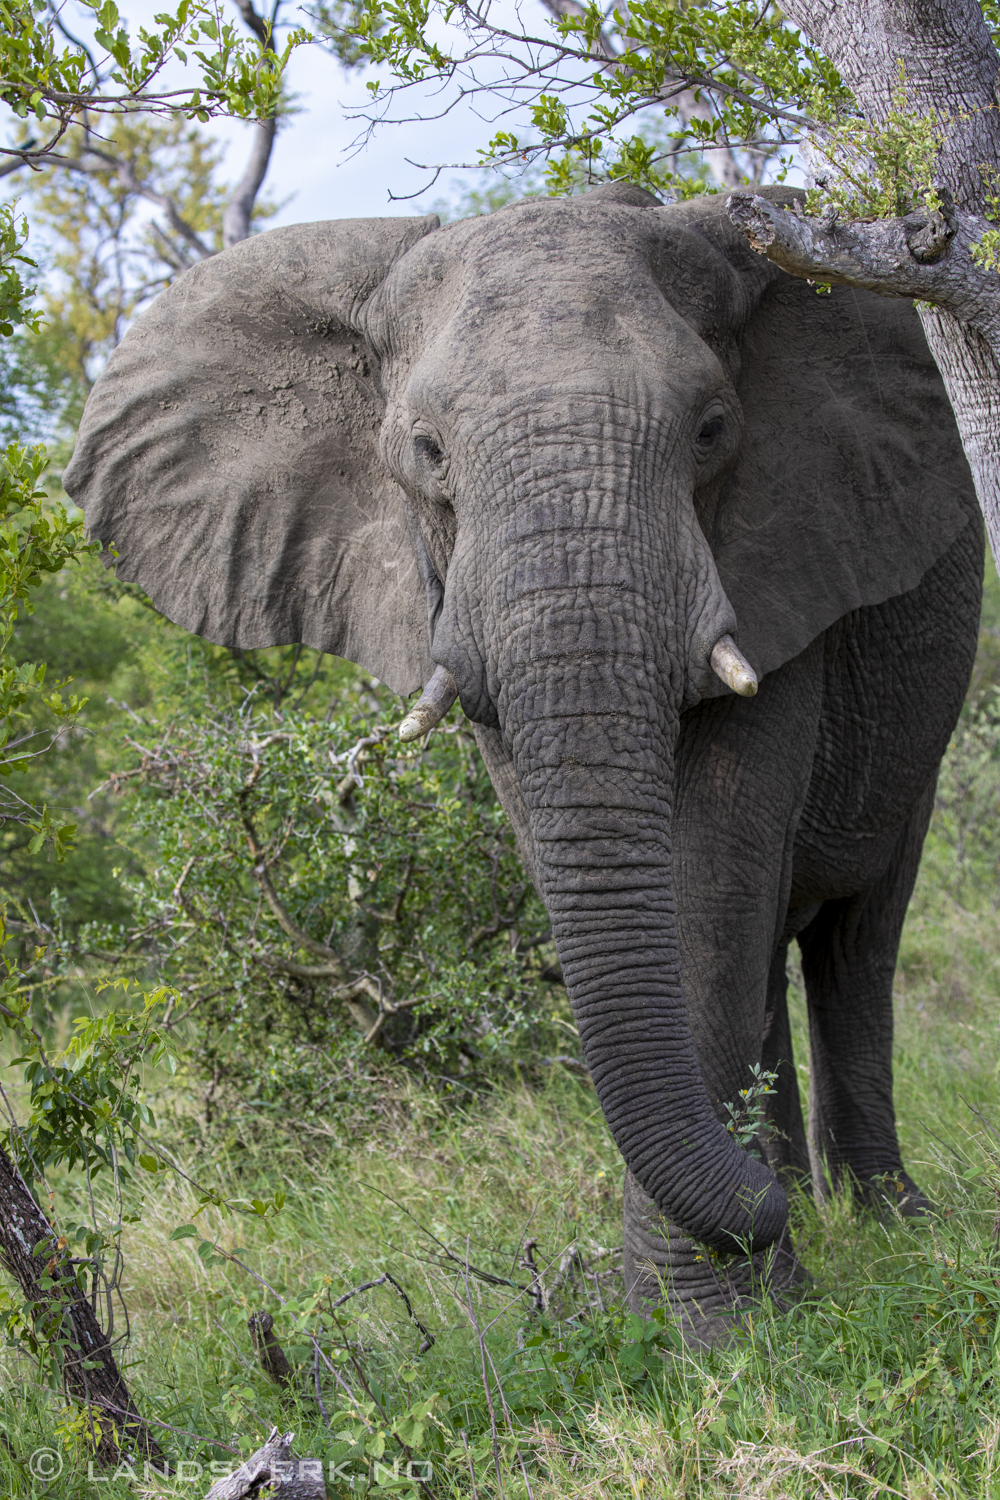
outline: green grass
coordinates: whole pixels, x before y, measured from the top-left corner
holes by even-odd
[[[489,1500],[819,1497],[1000,1497],[1000,1134],[997,1088],[1000,955],[990,823],[972,867],[960,869],[948,821],[962,748],[957,738],[904,936],[896,987],[896,1104],[905,1161],[939,1211],[926,1226],[866,1217],[845,1197],[794,1202],[797,1247],[815,1282],[811,1295],[789,1311],[764,1304],[733,1348],[708,1354],[683,1349],[666,1323],[640,1323],[624,1314],[619,1266],[621,1166],[588,1083],[564,1068],[532,1066],[458,1106],[393,1070],[377,1071],[365,1110],[317,1124],[277,1116],[242,1141],[234,1130],[192,1151],[190,1174],[236,1200],[286,1193],[269,1238],[259,1222],[204,1209],[190,1184],[157,1175],[125,1240],[131,1340],[121,1357],[144,1412],[160,1422],[173,1459],[204,1464],[254,1450],[273,1424],[296,1432],[296,1452],[337,1463],[359,1483],[329,1482],[330,1495],[423,1491],[405,1480],[406,1455],[392,1429],[434,1467],[433,1496]],[[89,1482],[87,1436],[58,1393],[40,1387],[28,1357],[9,1348],[2,1360],[0,1497],[119,1498],[136,1492],[126,1478]],[[290,1388],[280,1389],[259,1367],[245,1322],[266,1307],[295,1370]],[[991,573],[974,702],[1000,678],[1000,587]],[[396,1292],[385,1283],[329,1311],[294,1312],[316,1289],[333,1299],[388,1272],[401,1284],[434,1344],[429,1349]],[[800,1086],[809,1091],[802,987],[793,971],[792,1018]],[[46,1446],[62,1455],[64,1472],[50,1485],[30,1479],[29,1455]],[[548,1305],[541,1314],[526,1293],[525,1244],[531,1239]],[[187,1222],[249,1269],[170,1235]],[[978,769],[977,795],[1000,791],[1000,749]],[[191,1122],[199,1101],[175,1083],[162,1103]],[[309,1328],[321,1328],[322,1363],[318,1403]],[[168,1484],[178,1495],[204,1495],[203,1479]],[[405,1476],[391,1484],[393,1459]]]
[[[281,1307],[324,1276],[334,1297],[389,1270],[409,1293],[416,1315],[436,1340],[428,1352],[396,1293],[384,1285],[344,1305],[341,1315],[350,1358],[335,1367],[362,1402],[362,1376],[390,1420],[373,1411],[374,1430],[435,1397],[417,1451],[434,1463],[436,1495],[471,1496],[487,1497],[626,1496],[991,1496],[1000,1493],[998,1323],[1000,1271],[993,1250],[999,1158],[972,1107],[990,1111],[995,1097],[995,996],[972,982],[985,963],[961,923],[923,950],[918,896],[900,982],[897,1092],[906,1159],[941,1211],[930,1227],[876,1222],[841,1197],[819,1208],[806,1198],[795,1204],[798,1246],[816,1282],[814,1295],[789,1312],[763,1306],[745,1337],[722,1354],[683,1351],[670,1328],[625,1317],[614,1251],[619,1242],[620,1164],[589,1086],[561,1068],[531,1075],[457,1111],[412,1087],[388,1091],[379,1127],[356,1140],[334,1126],[297,1136],[292,1122],[239,1152],[201,1158],[194,1171],[236,1198],[282,1187],[287,1199],[269,1242],[260,1228],[208,1209],[195,1221],[205,1237],[232,1251],[269,1283],[274,1296],[232,1263],[205,1264],[193,1238],[171,1243],[170,1232],[197,1212],[194,1189],[175,1179],[150,1192],[140,1224],[129,1234],[126,1296],[133,1324],[128,1374],[148,1414],[196,1436],[166,1435],[174,1459],[224,1460],[227,1448],[250,1452],[273,1425],[296,1430],[296,1450],[364,1475],[371,1466],[343,1436],[352,1423],[335,1415],[352,1403],[324,1371],[320,1392],[340,1442],[326,1429],[316,1400],[311,1349],[294,1317]],[[1,1422],[19,1458],[45,1445],[65,1453],[66,1467],[55,1488],[31,1487],[19,1464],[4,1458],[5,1496],[132,1494],[124,1479],[94,1487],[86,1479],[86,1442],[69,1431],[62,1399],[34,1389],[28,1361],[9,1352]],[[245,1324],[251,1310],[267,1306],[296,1371],[292,1390],[282,1392],[258,1368]],[[552,1302],[542,1317],[517,1290],[480,1281],[464,1265],[526,1285],[523,1252],[530,1237]],[[934,964],[940,951],[966,955],[961,1003]],[[485,1331],[488,1387],[498,1430],[495,1458],[478,1331]],[[805,1058],[802,1007],[793,988],[797,1056]],[[322,1348],[331,1355],[340,1337],[328,1316]],[[382,1464],[405,1455],[389,1434]],[[176,1492],[203,1495],[206,1483],[177,1483]],[[569,1273],[565,1261],[574,1246],[583,1257]],[[353,1492],[335,1481],[330,1495]]]

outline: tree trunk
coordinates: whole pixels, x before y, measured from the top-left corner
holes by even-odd
[[[43,1215],[12,1160],[0,1148],[0,1261],[17,1283],[28,1305],[38,1340],[53,1349],[60,1364],[67,1394],[91,1413],[95,1425],[96,1451],[101,1461],[111,1465],[145,1459],[166,1474],[170,1466],[137,1409],[118,1368],[111,1347],[85,1294],[81,1291],[65,1258],[65,1247]],[[53,1283],[43,1287],[43,1278]]]
[[[223,249],[228,248],[248,238],[250,234],[253,208],[268,169],[277,129],[277,118],[273,116],[257,123],[251,155],[243,175],[236,187],[223,215]],[[245,23],[267,51],[274,52],[272,28],[257,12],[251,0],[235,0]],[[272,20],[278,15],[276,6]]]
[[[975,328],[961,322],[942,307],[921,306],[920,315],[929,348],[943,377],[972,474],[994,557],[1000,569],[1000,362],[996,349]]]
[[[813,219],[811,236],[771,224],[760,237],[744,198],[734,200],[733,218],[755,246],[793,274],[917,299],[935,305],[919,310],[927,339],[948,391],[985,518],[993,553],[1000,566],[1000,276],[973,263],[968,250],[990,226],[984,215],[991,175],[1000,169],[1000,60],[977,0],[785,0],[784,11],[832,60],[869,121],[884,122],[903,83],[909,110],[919,116],[934,111],[948,126],[938,165],[938,181],[951,192],[956,210],[945,227],[929,224],[927,215],[886,222],[840,224]],[[796,253],[790,253],[788,239],[797,240]]]
[[[253,207],[267,172],[277,128],[277,121],[274,117],[257,123],[254,143],[246,169],[224,211],[223,220],[223,245],[226,249],[250,236]]]

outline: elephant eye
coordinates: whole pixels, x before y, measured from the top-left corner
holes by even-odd
[[[440,467],[444,461],[444,454],[440,447],[431,437],[422,434],[415,437],[414,446],[417,456],[435,467]]]
[[[724,418],[720,415],[715,415],[705,421],[702,425],[695,440],[695,448],[697,456],[701,459],[707,458],[715,447],[724,429]]]

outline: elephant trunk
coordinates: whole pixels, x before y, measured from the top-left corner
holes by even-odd
[[[569,534],[564,523],[519,539],[507,555],[494,620],[490,691],[528,814],[537,871],[588,1065],[605,1115],[626,1163],[664,1215],[697,1239],[731,1252],[744,1242],[761,1249],[781,1234],[788,1210],[784,1194],[765,1166],[744,1154],[718,1119],[704,1086],[688,1021],[683,990],[671,861],[673,758],[685,678],[682,643],[693,638],[674,602],[649,598],[642,565],[608,566],[623,542],[600,527],[592,537],[577,523]],[[715,570],[706,547],[691,576]]]

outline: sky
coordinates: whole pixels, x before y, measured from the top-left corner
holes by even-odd
[[[267,227],[319,219],[405,214],[424,211],[431,200],[446,195],[443,190],[458,173],[448,171],[431,191],[422,191],[420,203],[392,201],[390,194],[405,195],[426,189],[432,175],[407,165],[406,158],[423,163],[475,159],[476,146],[485,146],[492,131],[466,109],[442,121],[404,126],[383,125],[364,149],[356,154],[350,149],[363,124],[346,118],[349,108],[363,105],[367,96],[362,74],[346,75],[336,60],[317,46],[301,49],[292,59],[287,76],[301,113],[291,118],[278,133],[267,184],[268,195],[279,200],[290,199]],[[217,121],[203,128],[228,144],[225,173],[233,181],[242,170],[251,138],[247,127],[235,121]]]
[[[347,75],[336,59],[317,44],[297,49],[285,74],[300,112],[285,122],[278,136],[264,192],[284,205],[267,227],[332,218],[425,213],[433,200],[449,196],[449,185],[463,174],[447,171],[430,191],[425,191],[432,175],[407,164],[407,160],[433,163],[475,160],[478,147],[485,147],[494,129],[465,106],[443,120],[401,126],[383,125],[363,151],[353,153],[351,147],[364,123],[347,118],[352,110],[364,105],[368,97],[363,71]],[[228,147],[223,176],[233,182],[241,173],[250,149],[250,128],[238,121],[216,120],[201,127],[206,133],[223,141]],[[118,0],[120,11],[132,28],[151,24],[154,13],[162,8],[162,0]],[[67,0],[62,13],[69,29],[82,37],[92,34],[92,15],[75,0]],[[282,21],[309,26],[308,17],[289,0],[282,9]],[[415,106],[428,115],[441,107],[426,90],[422,99],[413,97],[408,112]],[[393,201],[391,195],[421,194],[419,201]],[[545,15],[539,3],[530,7],[540,25]]]

